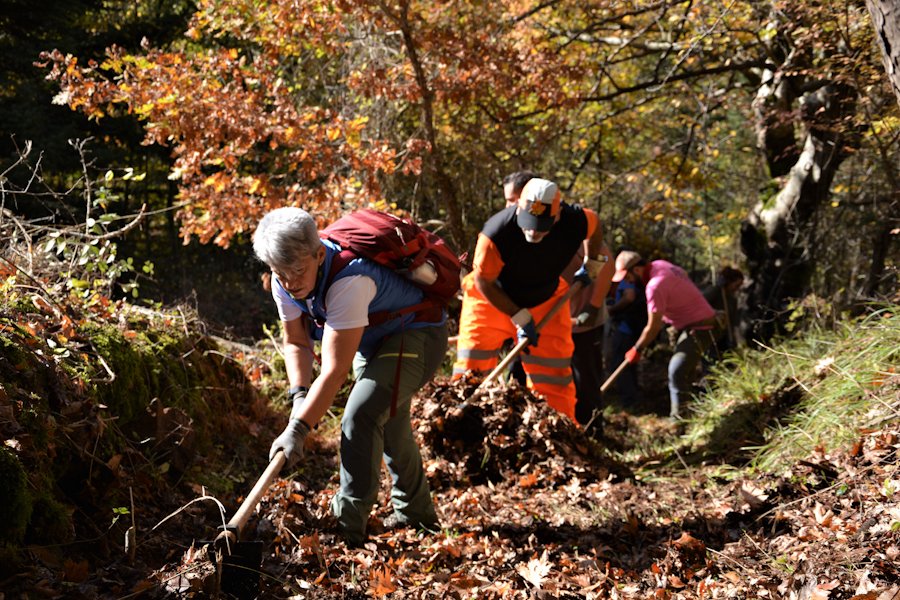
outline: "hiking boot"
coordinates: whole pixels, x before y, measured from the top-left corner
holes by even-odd
[[[397,512],[394,512],[382,520],[384,531],[391,531],[404,528],[412,527],[418,530],[430,532],[434,533],[440,530],[440,525],[437,521],[425,523],[417,521],[413,522],[408,520]]]
[[[367,535],[349,531],[339,528],[339,533],[348,548],[358,549],[363,547],[367,540]]]

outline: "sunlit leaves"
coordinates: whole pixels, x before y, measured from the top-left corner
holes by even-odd
[[[295,3],[267,3],[261,15],[256,2],[203,2],[191,26],[190,38],[205,45],[166,51],[151,48],[141,56],[129,55],[114,47],[108,50],[103,77],[92,63],[81,69],[76,58],[54,54],[50,57],[63,90],[59,100],[95,116],[115,114],[117,105],[146,122],[146,141],[171,147],[175,162],[170,178],[179,182],[181,196],[189,204],[180,214],[183,236],[227,245],[234,236],[251,230],[262,213],[281,204],[303,204],[325,219],[335,216],[349,194],[362,204],[378,196],[377,173],[394,171],[395,154],[387,144],[371,139],[365,129],[366,117],[342,115],[340,103],[330,107],[331,98],[300,98],[294,90],[309,83],[302,78],[290,81],[297,66],[289,64],[295,49],[338,49],[343,25],[328,4],[305,3],[298,14]]]
[[[543,4],[513,0],[455,3],[424,0],[255,1],[251,0],[201,0],[185,37],[169,47],[130,55],[113,47],[99,65],[83,58],[53,55],[54,75],[62,85],[56,100],[93,117],[128,112],[146,123],[146,142],[171,147],[174,164],[170,175],[188,206],[180,214],[183,236],[227,245],[234,236],[248,233],[265,210],[285,204],[301,204],[326,220],[349,207],[377,202],[388,191],[390,201],[419,205],[429,216],[442,216],[447,204],[434,182],[435,159],[470,205],[467,209],[476,229],[489,210],[477,205],[494,194],[489,188],[506,172],[527,166],[560,180],[572,201],[604,206],[609,218],[632,236],[649,213],[690,223],[701,217],[717,237],[737,227],[709,214],[752,203],[759,176],[750,110],[754,81],[788,42],[813,54],[811,67],[869,78],[870,60],[854,67],[871,36],[856,7],[843,12],[833,6],[786,2],[558,2]],[[659,231],[646,233],[657,240],[666,237]],[[771,15],[784,15],[788,28]]]

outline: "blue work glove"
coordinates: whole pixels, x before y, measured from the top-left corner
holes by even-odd
[[[573,284],[578,282],[582,283],[584,287],[590,286],[593,280],[593,278],[584,264],[575,272],[573,279]]]
[[[529,310],[522,308],[516,314],[512,316],[512,321],[516,326],[518,343],[526,338],[531,345],[537,345],[539,337],[533,317]]]
[[[274,440],[270,448],[269,461],[273,459],[278,450],[283,450],[285,457],[285,467],[290,468],[302,457],[306,439],[311,429],[309,425],[299,417],[300,410],[306,398],[306,388],[300,388],[289,391],[293,404],[290,418],[285,430]]]
[[[608,257],[604,254],[600,254],[597,258],[588,258],[574,275],[574,281],[579,281],[583,283],[585,287],[589,286],[598,276],[604,265],[608,261]]]

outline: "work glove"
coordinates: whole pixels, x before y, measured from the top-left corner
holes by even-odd
[[[511,318],[517,329],[517,338],[519,343],[526,338],[531,345],[537,345],[539,337],[533,317],[528,309],[522,308],[514,315]]]
[[[270,448],[269,459],[271,461],[279,449],[283,451],[286,459],[285,466],[289,468],[295,464],[302,456],[306,439],[311,429],[309,425],[299,417],[301,407],[305,401],[307,389],[303,388],[293,388],[288,392],[293,402],[291,414],[289,421],[285,429],[273,442]]]
[[[587,273],[591,281],[596,280],[600,272],[608,260],[608,258],[605,254],[601,254],[596,258],[591,258],[585,261],[582,267]]]
[[[595,323],[599,312],[601,308],[588,304],[585,309],[578,313],[573,320],[573,326],[583,326],[591,323]]]
[[[631,347],[625,354],[625,360],[630,364],[636,364],[640,359],[640,354],[636,347]]]
[[[594,278],[591,275],[585,265],[582,265],[575,273],[573,277],[573,284],[581,282],[584,288],[590,286]]]

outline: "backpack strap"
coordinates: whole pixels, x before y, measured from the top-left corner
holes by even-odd
[[[426,296],[422,302],[395,310],[384,310],[368,313],[369,326],[376,326],[411,313],[416,313],[414,320],[418,322],[431,321],[438,321],[442,318],[443,304]],[[352,261],[359,257],[351,250],[347,249],[335,254],[332,259],[329,271],[326,275],[324,290],[326,294],[338,273]],[[424,250],[420,253],[424,256]]]

